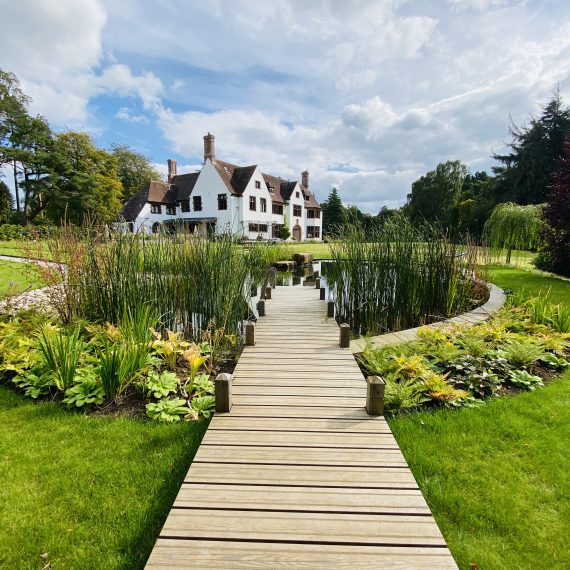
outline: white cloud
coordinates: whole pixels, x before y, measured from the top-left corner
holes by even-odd
[[[135,123],[143,123],[148,124],[149,120],[146,116],[142,115],[138,115],[130,109],[126,107],[120,107],[115,116],[115,118],[125,121]]]

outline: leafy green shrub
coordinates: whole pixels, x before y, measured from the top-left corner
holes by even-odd
[[[179,398],[174,398],[170,399],[163,399],[156,403],[150,403],[146,405],[146,412],[147,416],[158,421],[163,422],[170,423],[179,421],[184,416],[188,415],[189,411],[186,400]]]
[[[520,339],[510,339],[502,347],[501,352],[503,356],[513,368],[518,369],[520,368],[525,369],[531,368],[536,362],[544,356],[545,352],[544,347],[540,344],[531,339],[524,339],[524,337]]]
[[[64,391],[68,389],[73,383],[84,345],[81,335],[81,328],[77,325],[71,334],[67,335],[61,330],[55,333],[49,328],[45,326],[40,329],[39,344],[40,350],[44,358],[46,367],[53,373],[55,385],[59,390]]]
[[[134,380],[145,372],[150,365],[150,358],[149,347],[144,343],[138,343],[131,340],[126,340],[113,343],[107,343],[105,348],[100,354],[100,372],[101,380],[105,394],[108,398],[113,399],[121,395]]]
[[[2,224],[0,227],[0,241],[7,241],[11,240],[20,239],[25,236],[25,229],[22,225],[8,224]]]
[[[385,410],[391,412],[408,411],[417,407],[430,399],[424,395],[424,382],[421,380],[414,380],[410,379],[399,382],[390,378],[385,378]]]
[[[570,305],[559,304],[555,306],[551,316],[551,323],[553,327],[557,332],[564,333],[570,333]]]

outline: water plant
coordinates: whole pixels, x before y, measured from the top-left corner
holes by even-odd
[[[367,334],[378,334],[430,323],[461,312],[483,297],[486,292],[483,284],[473,276],[477,258],[476,249],[470,241],[460,245],[451,242],[446,235],[435,227],[426,225],[418,230],[404,217],[396,216],[374,233],[365,234],[359,227],[348,227],[342,238],[332,242],[330,246],[332,262],[322,269],[335,301],[337,321],[349,323],[354,333]]]
[[[83,228],[63,227],[61,238],[54,246],[54,257],[66,264],[66,280],[58,298],[52,300],[64,322],[79,316],[94,322],[119,324],[126,307],[132,307],[141,303],[151,307],[159,317],[158,329],[181,332],[185,339],[199,341],[212,321],[228,335],[240,335],[241,325],[249,310],[252,285],[261,281],[278,248],[265,244],[254,244],[247,248],[239,244],[229,235],[222,235],[212,239],[182,233],[171,235],[161,234],[151,235],[112,232],[108,228],[92,225]]]

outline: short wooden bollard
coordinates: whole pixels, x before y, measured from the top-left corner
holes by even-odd
[[[315,279],[320,277],[320,273],[319,270],[314,270],[314,277]]]
[[[339,328],[340,332],[339,346],[342,348],[349,348],[350,344],[350,326],[346,323],[342,323]]]
[[[334,301],[328,301],[327,306],[327,317],[334,317],[334,313],[335,309],[334,305]]]
[[[253,322],[248,322],[245,326],[245,342],[246,346],[254,346],[255,344],[255,326]]]
[[[321,287],[320,290],[320,300],[325,300],[326,296],[326,289],[325,287]]]
[[[258,315],[261,317],[265,316],[265,300],[262,299],[257,303]]]
[[[230,413],[232,406],[232,383],[233,375],[225,373],[219,373],[215,380],[215,409],[216,413]]]
[[[265,299],[271,299],[272,294],[272,290],[271,286],[267,286],[265,290]]]
[[[320,289],[320,278],[316,278],[315,281],[315,287],[316,289]]]
[[[366,411],[368,415],[376,416],[383,415],[384,411],[385,382],[380,376],[368,376],[367,380]]]

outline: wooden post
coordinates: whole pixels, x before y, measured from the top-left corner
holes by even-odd
[[[262,299],[257,303],[258,315],[261,317],[265,316],[265,300]]]
[[[272,294],[272,290],[271,286],[267,286],[265,290],[265,299],[271,299]]]
[[[320,278],[316,278],[315,281],[315,287],[316,289],[320,289]]]
[[[350,344],[350,326],[346,323],[342,323],[339,328],[340,332],[339,346],[342,348],[349,348]]]
[[[314,277],[315,279],[320,277],[320,273],[319,270],[314,270]]]
[[[384,411],[384,405],[385,383],[383,379],[379,376],[368,376],[367,382],[366,411],[368,415],[376,416],[383,415]]]
[[[320,300],[325,300],[326,296],[326,289],[325,287],[321,287],[320,290]]]
[[[334,317],[335,306],[334,305],[334,301],[328,301],[327,306],[327,317]]]
[[[245,326],[245,342],[246,346],[254,346],[255,344],[255,326],[253,322],[247,322]]]
[[[233,375],[225,373],[219,373],[215,380],[215,409],[216,413],[230,413],[232,406],[232,383]]]

